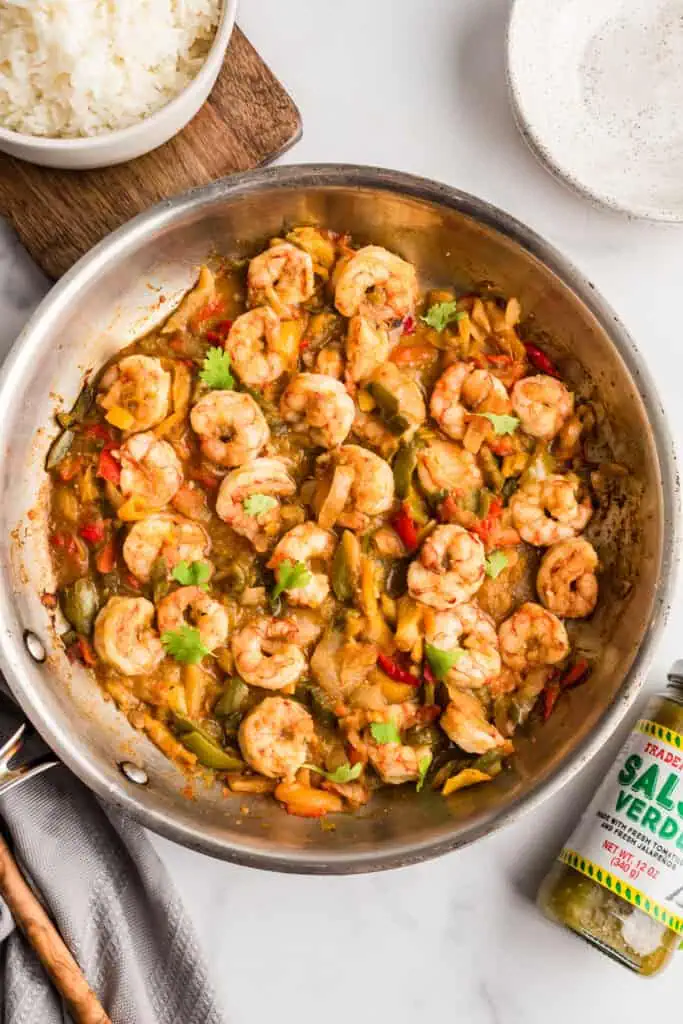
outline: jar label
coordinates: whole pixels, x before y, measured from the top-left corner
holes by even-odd
[[[560,856],[560,860],[593,880],[679,934],[683,934],[683,735],[647,719],[639,721],[621,752],[613,769],[602,784]]]

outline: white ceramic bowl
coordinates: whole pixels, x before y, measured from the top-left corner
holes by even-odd
[[[131,160],[155,149],[180,132],[196,114],[209,95],[223,63],[235,21],[237,0],[224,0],[222,12],[213,43],[199,72],[186,88],[163,107],[142,121],[129,127],[90,137],[62,139],[34,136],[0,128],[0,150],[18,158],[43,166],[73,170],[91,169],[119,164]]]
[[[668,221],[683,221],[683,124],[679,107],[683,93],[683,0],[515,0],[510,17],[508,37],[508,77],[513,108],[520,130],[534,152],[556,176],[594,201],[635,216]]]

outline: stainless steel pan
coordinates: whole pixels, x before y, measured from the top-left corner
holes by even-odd
[[[358,167],[304,166],[261,171],[232,178],[163,203],[119,230],[94,249],[52,290],[16,343],[0,380],[2,435],[0,450],[2,574],[0,580],[0,658],[14,695],[47,743],[97,794],[116,803],[151,828],[183,844],[225,859],[277,870],[322,873],[368,871],[418,861],[475,840],[537,804],[575,774],[615,728],[635,698],[662,625],[671,592],[678,523],[678,494],[672,444],[652,381],[626,332],[593,287],[544,240],[491,205],[445,186],[393,172]],[[607,524],[601,552],[606,566],[600,611],[580,629],[579,642],[598,654],[593,678],[562,701],[548,724],[520,742],[513,766],[490,785],[451,796],[384,791],[363,815],[342,817],[334,832],[323,832],[315,822],[289,817],[271,801],[253,798],[248,817],[240,813],[244,797],[225,798],[218,788],[195,787],[195,800],[185,796],[186,779],[104,699],[88,675],[67,665],[38,596],[51,582],[46,540],[44,455],[51,436],[55,393],[69,405],[79,390],[83,373],[161,318],[194,277],[197,265],[212,251],[249,252],[288,223],[317,222],[393,248],[418,265],[422,279],[468,287],[487,279],[507,295],[517,295],[570,378],[583,389],[595,388],[606,412],[614,454],[628,465],[631,490],[617,518]],[[26,648],[26,629],[41,640],[48,657],[42,663],[34,641]],[[145,769],[133,780],[118,767],[124,760]]]

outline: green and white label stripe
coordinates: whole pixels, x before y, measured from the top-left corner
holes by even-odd
[[[649,720],[640,720],[636,725],[634,730],[668,744],[683,753],[683,735],[660,724]]]
[[[566,848],[561,851],[559,859],[565,864],[573,868],[635,907],[643,911],[662,924],[679,934],[683,935],[683,918],[673,914],[660,903],[652,899],[640,890],[629,883],[620,879],[594,862],[570,849]]]

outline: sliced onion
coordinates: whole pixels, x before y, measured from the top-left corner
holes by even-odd
[[[355,470],[350,466],[341,465],[335,469],[329,491],[322,504],[318,516],[318,521],[321,528],[326,529],[331,529],[340,517],[347,503],[355,477]]]

